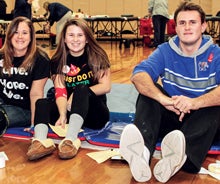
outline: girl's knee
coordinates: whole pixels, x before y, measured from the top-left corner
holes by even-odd
[[[36,102],[36,107],[43,107],[48,106],[48,100],[44,98],[40,99],[39,98]]]

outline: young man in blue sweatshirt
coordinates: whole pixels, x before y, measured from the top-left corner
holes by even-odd
[[[160,138],[162,139],[161,146],[162,159],[157,162],[153,170],[154,177],[159,181],[165,183],[175,174],[181,169],[190,173],[198,173],[207,154],[217,135],[220,125],[220,48],[214,44],[211,37],[203,34],[207,26],[205,19],[205,13],[200,6],[187,2],[183,2],[176,10],[174,16],[176,27],[177,36],[175,36],[166,43],[159,46],[150,56],[135,67],[131,79],[139,93],[136,106],[135,121],[135,125],[131,124],[125,127],[122,133],[120,143],[120,151],[122,156],[128,161],[131,172],[135,180],[142,182],[150,180],[152,175],[151,170],[149,165],[157,142]],[[160,77],[163,86],[160,86],[157,82]]]

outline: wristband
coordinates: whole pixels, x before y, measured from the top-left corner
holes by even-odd
[[[67,92],[66,88],[55,88],[55,97],[56,99],[60,97],[64,97],[67,98]]]

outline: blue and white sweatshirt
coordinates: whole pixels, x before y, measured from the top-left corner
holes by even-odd
[[[211,37],[207,35],[203,35],[201,45],[198,51],[196,51],[193,55],[189,56],[184,55],[184,54],[179,47],[179,40],[178,35],[174,37],[167,42],[159,46],[148,58],[144,60],[138,65],[134,68],[133,75],[139,72],[146,72],[150,75],[154,82],[161,78],[164,90],[171,96],[176,95],[182,95],[190,97],[197,97],[215,88],[219,85],[220,81],[220,47],[214,44]]]

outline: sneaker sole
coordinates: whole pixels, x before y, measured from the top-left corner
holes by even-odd
[[[154,168],[154,175],[157,180],[163,183],[167,182],[177,171],[179,171],[186,160],[185,147],[185,138],[182,132],[177,130],[175,130],[166,135],[162,141],[161,146],[162,156],[162,160],[158,161]]]
[[[76,155],[71,155],[69,156],[68,154],[68,156],[59,152],[58,151],[58,155],[60,159],[65,160],[71,159],[75,157],[77,155],[75,154]]]
[[[143,138],[141,134],[136,126],[132,124],[128,124],[124,129],[121,135],[120,143],[119,147],[119,151],[121,155],[128,163],[132,174],[135,180],[139,182],[144,182],[148,181],[151,177],[152,176],[150,168],[148,164],[149,161],[147,160],[143,157],[144,147],[145,147]],[[148,158],[151,156],[147,154]]]

